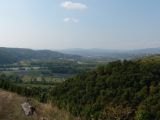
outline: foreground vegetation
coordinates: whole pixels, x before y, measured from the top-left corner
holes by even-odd
[[[61,83],[52,86],[46,87],[41,86],[37,87],[29,85],[25,87],[18,84],[16,84],[4,75],[2,74],[0,77],[0,87],[8,90],[13,91],[25,96],[37,98],[39,101],[44,102],[52,101],[54,103],[60,108],[62,108],[76,116],[80,117],[85,120],[89,120],[93,119],[98,120],[132,120],[132,119],[139,120],[159,120],[160,118],[160,72],[160,64],[159,60],[150,60],[142,59],[144,60],[130,61],[120,61],[112,62],[104,66],[100,66],[96,69],[81,74],[71,78]]]
[[[46,104],[39,103],[38,101],[33,99],[29,99],[25,97],[23,97],[13,93],[4,91],[5,90],[0,90],[0,120],[44,120],[42,119],[49,120],[76,120],[76,118],[75,118],[67,112],[63,111],[64,110],[59,110],[56,106],[50,103]],[[30,104],[36,108],[36,113],[32,116],[25,116],[24,112],[22,111],[21,104],[26,101],[30,103]]]

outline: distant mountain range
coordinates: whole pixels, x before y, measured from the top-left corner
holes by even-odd
[[[133,58],[146,56],[156,54],[160,54],[160,48],[150,48],[144,49],[128,50],[118,50],[102,49],[81,49],[77,48],[79,49],[69,49],[61,50],[60,52],[67,54],[73,54],[82,56],[87,57],[92,57],[90,58],[94,57],[92,58],[101,57],[111,58],[120,59],[131,59]]]
[[[5,64],[18,62],[22,60],[46,60],[65,59],[74,59],[78,60],[82,58],[90,58],[90,59],[94,58],[98,58],[119,59],[132,59],[134,58],[147,56],[156,54],[160,54],[160,48],[149,48],[145,49],[129,50],[118,50],[100,49],[74,49],[56,50],[54,51],[50,50],[36,50],[20,48],[10,48],[0,47],[0,64]]]
[[[77,55],[71,55],[58,52],[49,50],[34,50],[30,49],[16,48],[8,48],[0,47],[0,64],[4,64],[13,63],[23,60],[33,60],[31,59],[40,60],[45,60],[66,59],[78,59],[81,57]]]

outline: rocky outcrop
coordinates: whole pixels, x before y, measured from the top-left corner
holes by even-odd
[[[21,104],[23,110],[26,116],[29,116],[34,114],[35,110],[36,109],[29,104],[30,103],[25,102]]]

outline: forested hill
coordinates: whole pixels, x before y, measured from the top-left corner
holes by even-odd
[[[54,99],[60,108],[65,108],[73,114],[77,116],[81,116],[83,119],[90,120],[93,118],[96,120],[139,120],[160,120],[160,61],[159,63],[160,57],[158,56],[146,58],[142,60],[132,61],[125,61],[121,62],[121,61],[112,62],[105,66],[101,66],[96,69],[77,76],[66,81],[58,86],[52,91],[52,95]]]
[[[74,55],[65,54],[53,51],[47,50],[34,50],[30,49],[14,48],[6,48],[0,47],[0,64],[5,64],[17,62],[23,60],[29,60],[34,59],[41,60],[45,60],[60,59],[60,58],[63,59],[75,59],[80,58],[80,56]]]

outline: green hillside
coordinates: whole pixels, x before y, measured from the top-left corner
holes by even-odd
[[[18,62],[22,60],[30,60],[34,59],[39,60],[46,60],[61,59],[75,59],[80,58],[80,56],[74,55],[65,54],[53,51],[47,50],[34,50],[30,49],[14,48],[5,48],[1,47],[0,50],[0,64],[6,64]]]
[[[60,108],[64,108],[66,109],[76,116],[80,116],[86,120],[90,120],[93,118],[96,120],[133,120],[131,119],[140,120],[160,120],[160,62],[156,62],[158,57],[157,55],[156,59],[149,62],[143,62],[152,58],[151,57],[142,60],[136,61],[125,61],[121,62],[121,61],[112,62],[105,66],[101,66],[94,70],[84,73],[86,74],[79,75],[66,81],[58,86],[52,91],[52,95],[57,104]]]
[[[8,76],[2,74],[0,77],[0,88],[15,92],[21,95],[34,98],[42,102],[51,102],[57,106],[61,109],[69,112],[76,117],[82,120],[160,120],[160,62],[157,62],[160,56],[156,55],[156,56],[147,57],[140,60],[124,61],[117,61],[109,63],[106,65],[100,66],[97,68],[68,79],[63,82],[46,87],[40,86],[35,87],[31,85],[22,86],[21,83],[15,84],[13,80]]]
[[[160,64],[160,55],[156,54],[158,55],[147,56],[149,57],[144,57],[141,61],[144,63],[152,63],[159,62]]]

